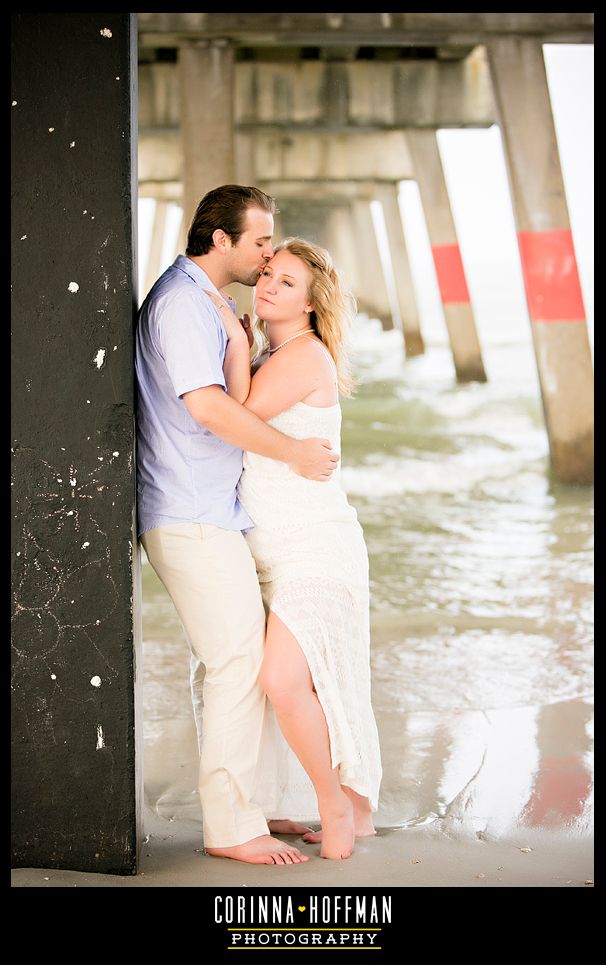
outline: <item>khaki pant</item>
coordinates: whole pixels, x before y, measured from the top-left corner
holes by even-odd
[[[237,845],[268,832],[266,820],[259,807],[251,803],[264,716],[265,697],[259,682],[265,635],[265,615],[253,559],[241,532],[225,530],[208,524],[186,523],[154,528],[140,538],[150,563],[170,595],[183,625],[191,649],[192,694],[200,744],[199,790],[203,816],[204,841],[205,847],[228,847]]]

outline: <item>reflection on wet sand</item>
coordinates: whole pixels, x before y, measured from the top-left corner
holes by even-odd
[[[404,735],[398,735],[405,762],[399,783],[388,783],[386,817],[401,818],[393,825],[407,828],[434,823],[443,831],[456,837],[476,836],[484,840],[501,838],[531,826],[558,829],[567,834],[583,835],[590,833],[592,773],[588,753],[589,742],[586,726],[591,720],[592,707],[583,701],[572,701],[541,708],[518,708],[490,711],[455,711],[441,715],[417,713],[406,716]],[[549,718],[563,744],[574,744],[569,757],[561,746],[550,753],[544,727],[545,717]],[[402,818],[402,800],[408,816]]]
[[[593,821],[593,801],[592,708],[584,702],[572,702],[563,706],[564,714],[557,705],[542,707],[537,720],[537,743],[541,754],[533,789],[524,809],[524,821],[528,826],[566,828],[568,833],[582,835],[591,834]]]

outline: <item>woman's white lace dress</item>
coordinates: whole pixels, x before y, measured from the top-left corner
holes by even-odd
[[[296,638],[305,655],[328,726],[333,767],[339,767],[340,782],[369,799],[373,810],[377,809],[381,770],[378,734],[371,703],[368,556],[361,527],[341,485],[339,467],[325,483],[307,480],[292,471],[286,464],[247,451],[237,493],[256,526],[245,535],[255,561],[266,609],[274,611]],[[256,799],[268,818],[288,817],[309,821],[318,820],[317,799],[309,778],[283,738],[268,701],[265,732],[259,757]],[[294,438],[328,438],[336,452],[340,451],[341,410],[339,404],[321,408],[299,402],[269,421],[269,425]]]

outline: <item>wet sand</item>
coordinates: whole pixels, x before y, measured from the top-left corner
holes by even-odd
[[[570,701],[550,706],[550,744],[525,807],[520,815],[506,781],[499,781],[499,734],[515,732],[518,745],[528,738],[519,722],[535,720],[521,709],[492,712],[492,723],[483,712],[471,711],[447,715],[412,713],[399,723],[419,739],[410,742],[407,766],[390,755],[398,736],[378,714],[387,778],[382,806],[377,815],[377,837],[358,842],[353,857],[340,863],[319,858],[319,846],[296,842],[311,861],[298,866],[254,866],[204,855],[196,780],[197,771],[195,729],[191,716],[164,722],[160,735],[146,747],[146,794],[145,833],[139,875],[130,877],[41,869],[17,869],[12,872],[12,887],[195,887],[237,889],[244,887],[321,889],[429,887],[591,887],[593,882],[593,854],[586,742],[579,741],[579,722],[590,720],[591,706],[584,701]],[[477,733],[482,745],[479,768],[468,779],[460,743],[458,755],[448,761],[460,777],[451,783],[458,790],[449,801],[439,800],[447,747],[456,755],[456,733]],[[419,796],[409,795],[414,816],[397,828],[388,822],[401,791],[400,781],[409,785],[415,761],[423,763],[423,778],[414,778]],[[492,770],[492,797],[477,781],[482,770]],[[443,736],[427,753],[426,733],[437,726]]]

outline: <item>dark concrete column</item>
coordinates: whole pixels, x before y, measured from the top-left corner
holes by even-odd
[[[235,182],[234,82],[234,57],[233,48],[226,39],[181,46],[179,50],[180,97],[181,101],[180,120],[183,151],[183,196],[184,212],[183,229],[185,237],[198,203],[205,193],[216,186]]]
[[[511,188],[521,261],[554,473],[561,482],[590,483],[593,479],[593,368],[584,307],[571,230],[541,43],[533,39],[502,38],[488,44],[488,53]]]
[[[138,573],[135,534],[133,326],[136,298],[134,206],[137,193],[135,158],[137,31],[134,13],[16,13],[12,15],[12,355],[12,560],[13,564],[12,687],[13,865],[127,874],[136,872],[140,779],[136,757],[135,696]]]
[[[457,381],[462,382],[476,381],[485,382],[486,376],[474,317],[460,252],[456,230],[435,131],[431,129],[409,129],[407,136],[427,225],[433,257],[454,363]]]

